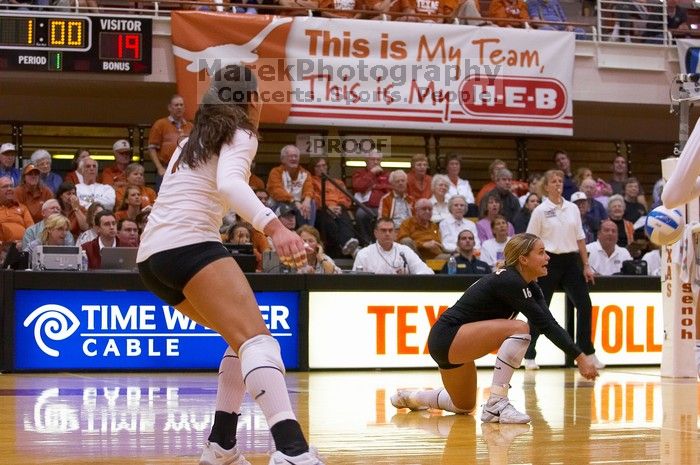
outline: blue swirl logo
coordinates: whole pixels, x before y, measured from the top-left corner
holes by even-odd
[[[44,337],[54,341],[59,341],[64,340],[71,336],[79,327],[79,320],[68,308],[55,304],[46,304],[34,310],[23,322],[24,327],[28,327],[34,322],[34,334],[35,340],[39,348],[45,353],[50,356],[55,357],[59,357],[59,351],[48,347],[44,341]]]

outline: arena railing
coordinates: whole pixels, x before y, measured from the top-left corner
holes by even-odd
[[[597,28],[601,41],[672,46],[673,38],[667,26],[667,6],[664,1],[657,4],[650,4],[643,1],[625,0],[597,0]]]
[[[178,10],[191,10],[229,12],[234,8],[255,9],[270,14],[281,12],[288,13],[293,10],[297,16],[314,16],[314,13],[338,12],[334,9],[314,8],[273,5],[255,5],[217,0],[208,1],[184,0],[146,0],[135,2],[120,0],[98,1],[98,8],[84,5],[85,0],[69,0],[63,5],[38,6],[34,5],[4,5],[6,10],[18,12],[25,10],[59,12],[67,14],[111,14],[149,16],[156,18],[169,18],[171,12]],[[415,13],[410,16],[431,20],[440,19],[445,23],[454,24],[463,24],[469,21],[483,23],[492,23],[506,21],[512,23],[525,23],[523,28],[531,28],[546,25],[552,25],[558,27],[568,27],[583,29],[587,37],[594,41],[599,40],[599,35],[595,25],[585,22],[553,22],[534,20],[491,18],[486,16],[430,15]],[[366,20],[378,20],[387,21],[407,15],[401,12],[381,12],[374,10],[354,10],[355,13],[360,13],[367,16]]]

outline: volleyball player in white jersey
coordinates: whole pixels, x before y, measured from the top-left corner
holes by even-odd
[[[261,203],[248,185],[250,167],[257,150],[257,117],[259,113],[256,79],[244,66],[229,66],[217,72],[195,116],[194,127],[187,141],[180,143],[169,164],[157,199],[142,237],[137,260],[141,277],[146,287],[163,300],[197,322],[217,331],[230,344],[221,363],[214,424],[200,461],[200,465],[250,465],[235,445],[237,418],[245,390],[255,399],[266,417],[277,449],[270,458],[270,465],[285,464],[322,465],[314,449],[310,449],[292,409],[284,376],[285,371],[278,344],[266,328],[251,288],[242,272],[221,242],[219,229],[224,213],[232,209],[257,229],[270,236],[282,262],[288,266],[299,267],[307,264],[304,244],[298,235],[284,227],[271,210]]]
[[[700,196],[700,124],[696,124],[687,141],[683,149],[676,166],[672,174],[664,186],[661,197],[664,206],[668,208],[676,208]]]

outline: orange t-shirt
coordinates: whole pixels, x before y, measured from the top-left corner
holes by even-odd
[[[0,205],[0,242],[15,241],[21,241],[24,235],[26,228],[34,224],[28,208],[25,205],[14,202],[9,205]]]
[[[32,218],[35,223],[43,220],[42,209],[43,203],[48,200],[54,198],[54,196],[50,189],[43,185],[41,185],[39,191],[31,192],[26,189],[24,185],[19,185],[15,190],[15,199],[21,204],[25,205],[28,209]]]
[[[178,126],[168,117],[164,117],[156,121],[150,130],[148,142],[150,148],[155,148],[158,153],[158,158],[164,166],[168,163],[174,152],[177,147],[178,142],[183,138],[189,135],[193,128],[192,122],[185,121]]]
[[[101,183],[106,184],[113,186],[118,183],[126,184],[127,180],[125,171],[120,169],[117,165],[111,165],[103,169],[101,176]]]
[[[144,208],[155,203],[157,195],[155,191],[149,187],[145,186],[141,186],[141,208]],[[126,189],[125,187],[121,187],[115,190],[115,210],[119,209],[123,200],[125,193]]]
[[[526,20],[530,19],[527,6],[522,0],[515,0],[511,2],[507,0],[492,0],[489,6],[488,17],[493,18],[505,19],[502,21],[494,21],[497,25],[502,27],[509,26],[523,28],[524,22],[507,21],[507,19],[517,19]]]

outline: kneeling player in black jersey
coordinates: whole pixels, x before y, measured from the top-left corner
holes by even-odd
[[[395,407],[416,410],[432,408],[459,413],[471,413],[475,410],[477,388],[475,360],[498,349],[490,396],[483,408],[481,421],[496,423],[529,423],[530,417],[514,408],[507,397],[509,385],[513,372],[520,364],[530,341],[530,325],[546,336],[558,347],[576,360],[580,372],[586,379],[594,379],[599,374],[593,363],[576,345],[565,330],[556,322],[544,301],[542,292],[536,282],[537,277],[546,275],[549,258],[540,239],[535,235],[525,233],[514,236],[505,246],[505,268],[484,277],[469,287],[456,304],[444,312],[432,328],[427,342],[430,354],[439,366],[444,388],[433,390],[414,391],[400,390],[390,398]],[[528,318],[528,322],[513,319],[520,311]]]

